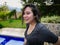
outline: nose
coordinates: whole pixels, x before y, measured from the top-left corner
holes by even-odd
[[[23,18],[27,18],[27,17],[26,13],[24,16],[23,14]]]

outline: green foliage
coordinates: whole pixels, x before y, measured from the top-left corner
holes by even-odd
[[[21,0],[26,3],[24,4],[31,3],[36,4],[37,8],[38,7],[42,14],[42,16],[48,16],[46,15],[51,16],[56,15],[57,16],[58,15],[59,17],[60,13],[60,5],[59,0],[54,0],[54,3],[54,4],[47,6],[44,2],[46,1],[44,0],[28,0],[28,2],[25,1],[27,0]],[[53,0],[52,0],[52,1],[53,1]]]
[[[9,23],[12,23],[13,21],[13,19],[9,19]]]
[[[41,3],[45,0],[28,0],[28,3],[27,0],[21,0],[24,2],[26,3],[24,4],[29,3],[35,3],[33,2],[40,3]]]
[[[12,17],[14,14],[15,18],[16,19],[17,19],[16,12],[16,10],[15,9],[11,11],[9,10],[7,6],[4,5],[0,7],[0,19],[4,20],[11,19],[11,15]]]
[[[6,20],[8,15],[9,11],[1,11],[0,13],[0,17],[2,20]]]
[[[10,12],[8,18],[11,19],[11,15],[12,17],[15,13],[16,15],[16,10],[15,9],[11,11]]]
[[[20,21],[22,19],[22,15],[20,15],[19,17]]]
[[[25,22],[22,26],[22,20],[20,19],[21,20],[17,19],[17,20],[10,19],[8,20],[0,21],[0,24],[4,26],[4,27],[15,28],[25,28],[26,27]],[[42,17],[41,19],[41,23],[60,23],[60,16],[50,16],[52,17],[46,16],[48,17]]]
[[[46,23],[60,23],[60,16],[50,16],[52,17],[46,16],[48,17],[43,17],[41,18],[41,22]]]
[[[0,29],[4,27],[1,23],[0,25]]]
[[[54,0],[54,4],[60,4],[60,0]]]
[[[1,23],[4,27],[15,28],[25,28],[26,27],[25,22],[22,26],[22,21],[20,20],[11,20],[13,19],[9,20],[0,21],[0,25]]]
[[[5,5],[4,5],[0,7],[0,11],[9,11],[8,7]]]
[[[6,20],[8,15],[10,12],[7,6],[4,5],[0,7],[0,19],[5,20]]]

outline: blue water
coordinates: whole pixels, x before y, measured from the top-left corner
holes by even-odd
[[[0,35],[0,45],[23,45],[24,42],[24,38],[22,37],[16,37],[3,35]]]
[[[22,41],[11,40],[4,45],[23,45],[24,42]]]
[[[4,41],[6,39],[1,37],[0,38],[0,43]]]

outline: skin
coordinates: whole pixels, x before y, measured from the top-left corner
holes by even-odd
[[[32,9],[29,7],[27,7],[24,11],[24,15],[23,16],[25,23],[29,23],[29,27],[27,33],[28,36],[33,30],[36,24],[35,17],[33,14]],[[60,45],[60,37],[58,37],[58,41],[53,45]],[[26,39],[25,37],[24,41],[24,45],[26,45],[27,40]]]
[[[33,24],[32,23],[34,22],[35,24],[35,19],[34,21],[35,16],[33,14],[33,12],[32,12],[30,7],[27,7],[24,12],[23,18],[24,18],[25,23]]]
[[[36,17],[32,14],[34,13],[32,12],[30,7],[27,7],[24,12],[23,18],[24,18],[25,23],[29,23],[30,24],[29,27],[27,34],[29,35],[33,30],[36,24],[36,22],[34,18]],[[24,45],[26,45],[26,43],[27,41],[25,37],[24,41]]]

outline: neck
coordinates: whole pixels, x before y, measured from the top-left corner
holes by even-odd
[[[32,21],[30,24],[30,26],[32,26],[36,25],[36,21]]]

